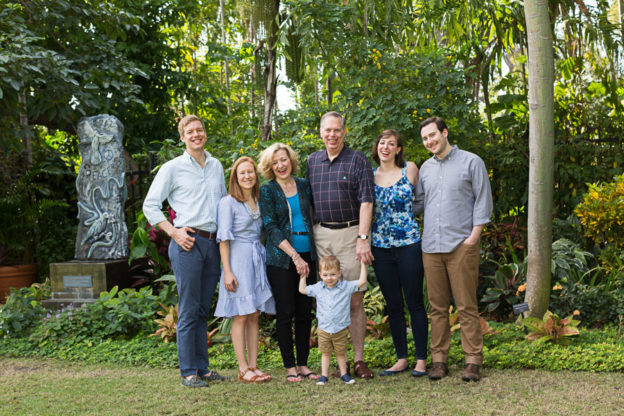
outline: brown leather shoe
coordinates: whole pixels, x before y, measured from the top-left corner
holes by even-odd
[[[434,362],[433,367],[429,373],[428,376],[430,380],[439,380],[448,375],[448,367],[446,363],[440,362]]]
[[[462,380],[468,382],[472,381],[477,382],[480,380],[480,366],[475,364],[467,364],[464,371],[462,376]]]
[[[368,367],[364,361],[360,360],[355,362],[354,363],[354,372],[356,377],[363,379],[370,379],[374,378],[374,374]]]

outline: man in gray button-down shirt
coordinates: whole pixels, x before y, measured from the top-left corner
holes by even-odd
[[[452,294],[458,310],[461,327],[462,348],[465,355],[466,367],[461,379],[465,381],[478,381],[480,377],[479,371],[483,360],[482,351],[483,345],[476,294],[478,283],[479,251],[479,237],[485,225],[490,222],[493,205],[488,174],[483,161],[476,155],[449,144],[447,126],[441,118],[432,117],[420,123],[420,131],[424,145],[434,156],[424,162],[420,169],[416,193],[415,210],[417,214],[424,212],[424,225],[422,238],[423,260],[431,309],[431,352],[434,365],[429,374],[429,379],[438,380],[448,374],[447,361],[450,342],[449,309]]]

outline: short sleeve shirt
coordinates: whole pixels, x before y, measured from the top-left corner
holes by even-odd
[[[314,213],[314,219],[318,222],[342,222],[351,221],[359,218],[360,206],[363,202],[374,202],[373,178],[371,164],[363,153],[345,146],[336,158],[330,160],[325,149],[311,154],[308,159],[308,179],[312,189]]]
[[[317,312],[318,328],[328,333],[333,334],[339,332],[350,325],[350,307],[351,295],[359,290],[357,281],[347,281],[341,280],[332,288],[327,287],[324,282],[318,282],[314,285],[306,286],[306,294],[311,297],[315,297],[317,302]]]

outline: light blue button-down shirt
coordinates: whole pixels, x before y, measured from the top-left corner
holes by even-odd
[[[143,211],[150,224],[155,225],[167,219],[162,212],[162,203],[166,198],[176,214],[173,225],[178,228],[186,226],[206,231],[213,232],[217,230],[217,206],[219,201],[226,193],[224,173],[221,163],[205,150],[206,160],[203,169],[185,150],[184,154],[162,165],[151,185],[143,204]]]
[[[491,189],[487,171],[483,160],[473,153],[461,150],[454,146],[452,150],[441,160],[434,156],[423,163],[420,169],[416,190],[414,210],[416,214],[424,213],[422,241],[422,250],[426,253],[449,253],[455,250],[471,233],[474,226],[489,224],[493,208]]]
[[[306,294],[311,297],[315,297],[317,301],[317,314],[318,328],[328,333],[333,334],[339,332],[350,325],[350,307],[351,295],[358,290],[358,286],[357,281],[340,281],[332,288],[328,287],[321,281],[313,285],[306,286]]]

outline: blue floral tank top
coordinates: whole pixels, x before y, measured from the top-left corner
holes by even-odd
[[[413,209],[414,187],[406,175],[406,166],[402,170],[402,176],[394,185],[387,187],[381,187],[375,184],[374,188],[375,192],[374,214],[375,218],[372,228],[372,246],[385,248],[406,246],[420,241],[420,233],[418,224],[414,218]],[[374,172],[376,175],[377,168]]]

